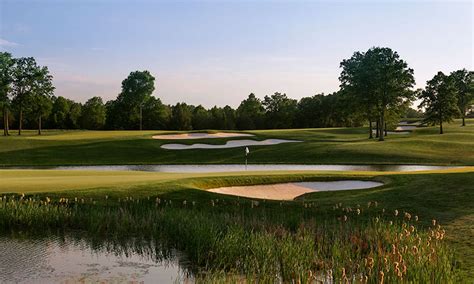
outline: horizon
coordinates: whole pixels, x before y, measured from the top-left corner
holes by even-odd
[[[235,107],[252,92],[259,98],[278,92],[284,93],[296,99],[322,93],[328,94],[339,90],[339,63],[357,51],[365,51],[373,46],[385,46],[397,51],[415,72],[416,88],[420,88],[439,71],[447,73],[462,68],[473,70],[473,37],[472,12],[473,4],[469,1],[452,3],[416,1],[397,3],[387,1],[380,3],[363,1],[330,3],[325,1],[311,2],[256,2],[208,1],[158,2],[140,1],[141,6],[133,3],[107,1],[75,3],[56,1],[0,1],[0,50],[10,52],[15,57],[35,57],[40,65],[47,66],[54,77],[55,95],[65,97],[82,103],[94,96],[101,96],[105,102],[116,98],[120,91],[122,81],[134,70],[148,70],[156,77],[154,95],[167,104],[182,102],[208,107],[229,105]]]

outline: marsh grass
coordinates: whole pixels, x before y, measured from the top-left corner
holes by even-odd
[[[192,265],[197,282],[243,281],[312,283],[316,281],[369,283],[418,282],[446,283],[453,282],[456,276],[455,258],[445,243],[446,231],[434,219],[429,226],[422,226],[417,217],[408,212],[389,212],[376,202],[350,207],[340,204],[334,205],[332,209],[322,209],[312,202],[274,202],[239,199],[164,200],[154,196],[137,199],[132,197],[91,199],[77,198],[51,198],[44,196],[4,195],[0,201],[0,228],[6,231],[19,231],[42,232],[46,230],[75,231],[86,232],[96,239],[112,239],[121,240],[139,237],[158,244],[163,248],[183,250]]]

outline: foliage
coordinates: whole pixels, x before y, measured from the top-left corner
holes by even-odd
[[[264,126],[264,108],[260,99],[258,99],[252,92],[247,99],[243,100],[237,109],[236,113],[237,115],[237,128],[243,130],[262,129]]]
[[[427,81],[426,89],[420,94],[419,98],[421,101],[419,108],[425,108],[425,114],[424,123],[435,124],[440,124],[440,134],[443,134],[443,122],[450,122],[459,114],[459,110],[457,104],[456,90],[452,78],[439,71],[431,80]]]
[[[145,109],[153,111],[153,105],[157,105],[158,101],[151,101],[151,95],[155,89],[154,83],[155,79],[149,71],[135,71],[130,73],[128,77],[122,81],[122,90],[117,99],[109,104],[109,115],[108,124],[110,128],[127,129],[139,129],[140,127],[141,111],[143,107],[150,103],[152,105]]]
[[[414,99],[414,94],[411,89],[415,83],[413,73],[413,69],[409,68],[406,62],[399,57],[398,53],[388,48],[374,47],[365,52],[357,52],[349,59],[343,60],[340,65],[343,69],[340,76],[341,88],[353,96],[354,99],[363,110],[368,120],[371,121],[376,117],[379,127],[377,130],[379,134],[379,140],[384,140],[383,130],[385,126],[385,121],[390,108],[392,114],[400,112],[397,110]]]
[[[462,120],[462,126],[465,126],[465,119],[467,108],[471,102],[474,98],[474,72],[465,70],[467,69],[461,69],[463,70],[458,70],[451,73],[450,76],[452,78],[457,97],[457,102],[459,110],[461,114]]]
[[[192,128],[192,107],[189,106],[185,103],[177,103],[172,109],[172,115],[171,124],[173,129],[182,130],[191,130]]]
[[[282,94],[277,92],[270,96],[265,96],[262,104],[265,107],[266,115],[267,128],[273,129],[274,128],[291,128],[294,126],[297,107],[297,101],[293,99],[288,98],[286,94]]]
[[[106,118],[106,109],[101,98],[99,97],[94,97],[90,99],[83,105],[81,113],[81,119],[82,123],[81,124],[85,129],[98,130],[103,128],[105,124]]]
[[[4,130],[4,136],[9,135],[8,129],[9,123],[9,117],[8,110],[10,106],[10,100],[9,93],[11,89],[11,85],[13,80],[12,76],[13,68],[15,62],[10,53],[4,52],[0,52],[0,107],[2,111],[3,115],[3,122],[2,122]]]

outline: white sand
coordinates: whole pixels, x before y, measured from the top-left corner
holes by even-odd
[[[219,132],[215,133],[188,133],[174,134],[156,135],[152,136],[153,139],[168,140],[194,139],[220,138],[246,137],[253,136],[255,136],[251,134],[241,133],[232,133]]]
[[[232,140],[228,141],[224,144],[219,145],[205,144],[198,143],[189,145],[181,144],[165,144],[160,147],[166,149],[176,150],[197,149],[217,149],[232,148],[248,146],[258,146],[275,145],[283,143],[290,143],[303,142],[301,141],[295,140],[273,139],[269,139],[261,141],[252,140],[248,140],[242,139],[244,140]]]
[[[411,133],[411,131],[387,131],[387,134],[402,135],[406,135]],[[376,130],[373,130],[373,133],[376,134]]]
[[[396,127],[395,131],[402,131],[413,130],[417,128],[417,126],[413,125],[400,125]]]
[[[348,190],[364,189],[377,187],[383,185],[383,183],[370,181],[347,180],[343,181],[313,182],[286,183],[265,185],[244,186],[228,187],[223,187],[208,190],[211,192],[230,195],[271,200],[292,200],[297,197],[306,193],[312,192],[325,191]]]

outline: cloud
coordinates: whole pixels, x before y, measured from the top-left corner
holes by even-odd
[[[91,47],[93,48],[89,48],[93,51],[106,51],[106,49],[105,48],[97,47]]]
[[[12,47],[19,46],[20,44],[13,42],[11,42],[7,40],[0,38],[0,46],[8,47]]]

